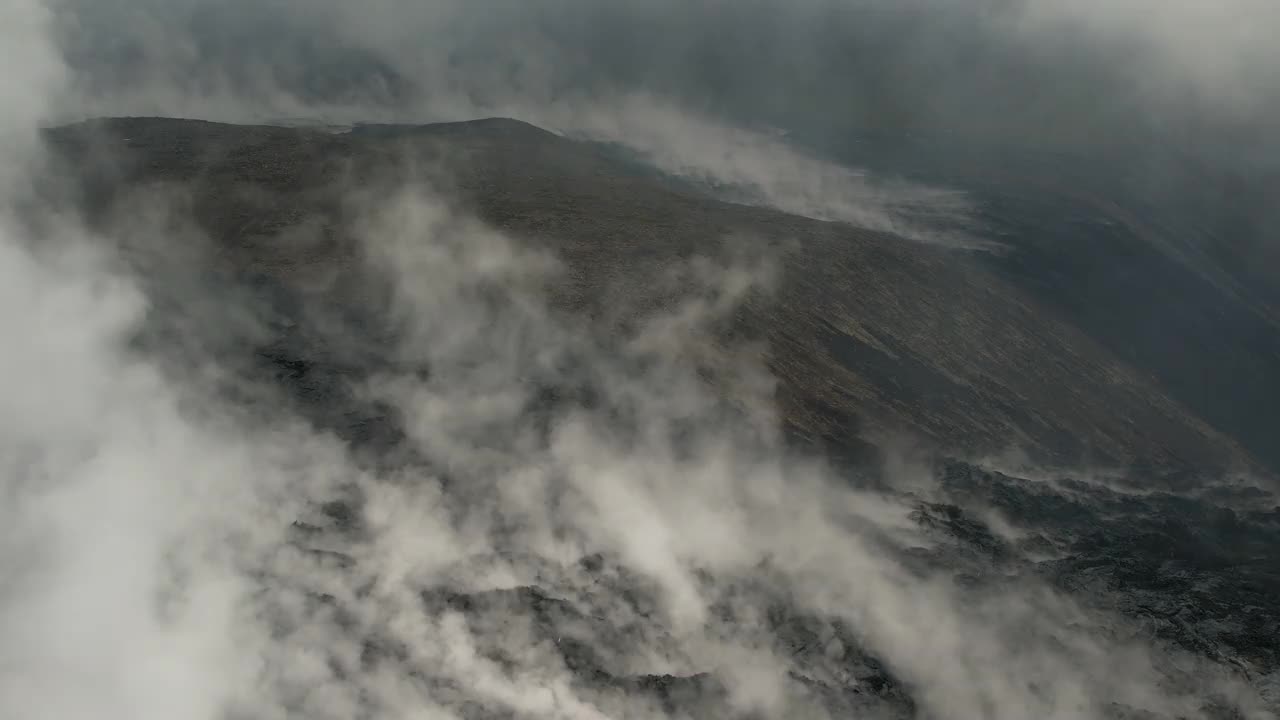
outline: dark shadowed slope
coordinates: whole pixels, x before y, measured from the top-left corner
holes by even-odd
[[[972,456],[1018,448],[1048,461],[1109,466],[1145,465],[1162,473],[1252,466],[1237,442],[1164,392],[1143,367],[1127,364],[1061,313],[1045,312],[1044,299],[1009,274],[989,271],[989,258],[764,209],[726,203],[621,161],[592,144],[568,140],[520,122],[500,119],[418,127],[364,127],[347,134],[159,119],[93,121],[51,131],[48,139],[82,186],[89,213],[98,223],[125,223],[150,193],[179,193],[189,202],[222,272],[264,278],[307,302],[358,305],[340,297],[351,251],[349,187],[378,188],[406,178],[422,180],[510,235],[553,250],[569,267],[558,292],[561,304],[603,317],[618,292],[640,307],[665,301],[651,274],[673,259],[701,254],[722,255],[724,247],[766,248],[782,268],[777,293],[749,298],[732,332],[766,341],[767,363],[779,380],[779,398],[790,432],[844,450],[858,449],[857,435],[873,430],[905,431],[949,451]],[[1037,265],[1028,272],[1050,275],[1053,269]]]
[[[1226,159],[1204,160],[1205,148],[1156,141],[1108,152],[1039,152],[897,136],[886,134],[818,143],[854,164],[965,190],[978,207],[989,232],[1007,244],[1008,252],[986,256],[988,266],[1047,308],[1088,333],[1125,362],[1150,374],[1169,395],[1275,468],[1280,462],[1280,403],[1280,281],[1280,174],[1260,155],[1256,167]]]

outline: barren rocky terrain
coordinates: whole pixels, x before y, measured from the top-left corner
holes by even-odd
[[[219,389],[237,402],[298,418],[326,433],[392,487],[420,469],[460,528],[482,516],[487,546],[421,578],[391,578],[379,555],[378,485],[357,482],[291,523],[288,538],[306,572],[262,569],[264,602],[286,642],[322,628],[334,639],[325,681],[359,689],[353,717],[383,717],[388,677],[462,717],[677,715],[691,717],[968,717],[1261,718],[1276,708],[1280,666],[1280,507],[1269,478],[1276,458],[1261,434],[1185,382],[1207,365],[1153,354],[1154,340],[1120,348],[1135,319],[1118,307],[1109,326],[1096,309],[1112,300],[1077,285],[1105,264],[1064,266],[1018,212],[1063,201],[1053,188],[1028,187],[1002,206],[992,189],[980,208],[1008,246],[998,252],[947,247],[725,200],[718,190],[659,172],[606,146],[562,137],[512,119],[330,131],[140,118],[99,120],[50,130],[46,194],[71,203],[118,248],[148,296],[148,317],[135,342],[179,375],[213,357]],[[680,442],[709,445],[707,425],[746,423],[745,445],[822,464],[860,495],[834,550],[815,534],[816,566],[792,565],[784,542],[742,567],[707,549],[690,573],[708,612],[691,622],[671,609],[667,577],[617,546],[566,558],[528,544],[530,504],[504,505],[512,465],[558,453],[556,429],[584,408],[619,443],[686,469],[690,506],[709,498]],[[420,187],[444,210],[420,223],[439,236],[459,229],[499,235],[529,258],[505,261],[482,239],[446,246],[446,256],[493,274],[474,286],[434,274],[421,282],[450,288],[440,314],[461,313],[460,335],[427,334],[419,352],[394,312],[396,288],[368,262],[369,209],[407,186]],[[465,626],[471,649],[511,682],[545,683],[556,699],[532,705],[465,679],[409,625],[380,622],[401,615],[406,595],[440,638]],[[500,422],[464,403],[422,425],[405,411],[421,385],[437,398],[488,390],[487,358],[450,354],[476,338],[500,364],[509,352],[522,388]],[[756,537],[773,539],[774,505],[802,528],[805,507],[784,486],[774,501],[742,500]],[[644,331],[696,307],[712,316],[682,329],[671,369]],[[744,665],[697,649],[733,645],[770,657],[769,689],[754,694]],[[1275,385],[1274,333],[1241,350],[1239,366]],[[517,268],[545,256],[559,264],[536,289],[548,304],[530,310]],[[571,533],[573,492],[549,489],[550,534]],[[303,685],[288,687],[286,708],[311,717],[316,700]],[[661,401],[663,441],[652,451],[644,417]],[[1231,365],[1215,383],[1234,397],[1245,392]],[[1095,254],[1138,247],[1119,234],[1113,245],[1095,238]],[[1123,212],[1115,208],[1088,218],[1094,233]],[[678,508],[683,486],[652,480]],[[706,395],[705,405],[684,411],[679,400]],[[814,580],[848,571],[849,585]],[[1061,228],[1047,209],[1042,231]],[[1243,332],[1274,332],[1251,319]]]

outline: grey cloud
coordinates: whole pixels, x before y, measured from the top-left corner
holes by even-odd
[[[1156,153],[1190,154],[1215,166],[1253,168],[1280,156],[1271,118],[1280,108],[1280,92],[1269,76],[1280,60],[1270,40],[1280,21],[1266,0],[1178,3],[957,0],[674,3],[667,0],[538,0],[532,3],[378,2],[370,3],[183,0],[179,2],[56,0],[58,39],[71,68],[70,86],[56,104],[63,118],[91,115],[167,115],[239,122],[422,122],[505,114],[558,130],[624,144],[665,169],[748,191],[739,197],[792,212],[852,222],[932,242],[980,246],[964,198],[941,190],[902,185],[891,178],[853,177],[843,168],[817,162],[770,136],[776,126],[820,147],[840,147],[853,130],[948,134],[1000,147],[1064,147],[1107,154],[1120,147],[1137,158]]]
[[[1274,7],[1263,0],[1163,3],[1139,1],[1067,3],[1050,0],[913,0],[909,2],[807,0],[798,3],[540,0],[531,4],[381,1],[356,8],[345,3],[143,2],[136,0],[96,3],[62,0],[65,43],[89,89],[132,94],[132,102],[214,99],[213,108],[265,111],[264,101],[275,100],[277,112],[356,101],[412,109],[411,114],[501,103],[514,97],[543,106],[585,95],[652,92],[688,108],[744,121],[804,126],[833,131],[859,125],[1020,135],[1024,139],[1080,141],[1103,128],[1123,132],[1224,123],[1258,124],[1280,99],[1268,75],[1279,59],[1269,38],[1280,24]]]

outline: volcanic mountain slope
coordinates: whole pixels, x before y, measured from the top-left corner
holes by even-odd
[[[767,366],[777,378],[787,427],[794,435],[846,450],[858,447],[859,435],[882,430],[919,436],[928,444],[972,457],[1017,448],[1050,462],[1104,466],[1145,465],[1164,475],[1192,469],[1250,468],[1252,462],[1235,441],[1174,400],[1139,367],[1128,366],[1082,330],[1048,312],[1017,284],[985,269],[985,259],[966,252],[717,200],[691,186],[623,162],[599,146],[572,141],[515,121],[495,120],[405,128],[366,127],[346,134],[158,119],[120,119],[85,123],[50,132],[50,143],[76,167],[95,223],[120,222],[120,207],[134,207],[151,192],[177,192],[186,197],[220,264],[230,272],[268,278],[284,292],[306,299],[318,282],[336,299],[353,250],[350,187],[389,188],[408,178],[422,182],[503,232],[554,252],[568,267],[556,291],[561,306],[606,315],[615,297],[625,297],[633,314],[664,305],[662,286],[651,283],[654,273],[678,259],[740,248],[775,259],[779,272],[775,293],[748,297],[729,331],[764,341]]]
[[[1265,490],[1210,481],[1217,470],[1254,464],[1236,443],[1169,398],[1158,385],[988,267],[989,257],[729,202],[585,144],[510,119],[341,133],[158,119],[101,120],[49,131],[51,194],[70,191],[92,226],[116,242],[150,300],[149,319],[136,341],[189,383],[207,373],[234,406],[305,419],[359,458],[348,487],[291,522],[285,548],[272,548],[252,573],[284,661],[313,671],[280,681],[286,716],[329,716],[331,697],[351,698],[360,718],[394,715],[394,697],[420,698],[461,717],[616,716],[740,717],[1265,718],[1276,697],[1280,577],[1267,552],[1280,538],[1275,496]],[[900,432],[967,457],[1018,447],[1041,459],[1202,473],[1188,490],[1122,471],[1114,478],[1015,477],[956,461],[925,468],[926,486],[895,483],[848,498],[816,489],[807,464],[769,456],[821,449],[852,462],[877,459],[874,439]],[[401,235],[430,248],[437,266],[378,267],[371,238]],[[393,275],[421,282],[430,322],[456,315],[419,338],[397,310]],[[692,547],[687,586],[655,560],[676,536]],[[760,396],[777,407],[786,443],[772,437],[773,414],[752,425]],[[558,542],[587,551],[569,557],[536,544],[541,526]],[[657,504],[679,532],[644,525],[648,505]],[[415,575],[394,564],[409,548],[432,569]],[[639,537],[638,546],[591,547],[582,537]],[[412,186],[427,188],[398,211],[376,212]],[[431,534],[439,513],[468,544]],[[546,466],[587,480],[528,480]],[[889,472],[860,462],[851,487]],[[546,281],[547,309],[521,293]],[[784,463],[785,485],[771,486],[764,474]],[[691,595],[706,600],[705,612],[681,612]],[[750,369],[759,361],[777,387]],[[481,281],[450,277],[465,268]],[[544,251],[562,265],[544,269]]]

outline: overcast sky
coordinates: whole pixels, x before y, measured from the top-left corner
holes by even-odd
[[[384,0],[353,4],[331,0],[59,0],[59,35],[77,78],[71,107],[119,113],[140,112],[226,116],[315,111],[318,106],[392,107],[407,116],[461,115],[518,101],[541,106],[642,92],[741,122],[830,131],[859,126],[958,131],[1012,139],[1097,141],[1107,134],[1205,132],[1259,134],[1280,105],[1280,49],[1272,40],[1280,26],[1280,4],[1264,0],[697,0],[548,0],[483,2]]]

